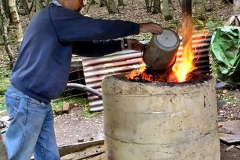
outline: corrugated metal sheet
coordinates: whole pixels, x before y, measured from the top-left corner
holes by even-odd
[[[133,51],[130,50],[118,52],[102,57],[95,58],[83,57],[82,60],[83,67],[86,86],[90,87],[97,90],[101,92],[101,81],[102,81],[104,77],[120,73],[125,73],[129,72],[134,69],[139,68],[139,63],[141,60],[142,53],[140,52]],[[103,109],[103,104],[102,99],[96,96],[90,95],[88,97],[91,112],[92,111],[98,111]]]
[[[82,63],[83,67],[86,86],[90,87],[97,90],[101,92],[101,82],[104,77],[116,74],[129,72],[134,69],[139,68],[139,63],[142,58],[142,53],[130,50],[126,50],[108,55],[103,57],[94,58],[84,57],[82,59]],[[198,72],[205,74],[210,74],[209,51],[211,36],[202,34],[193,35],[193,41],[192,43],[193,49],[196,54],[194,58],[195,63],[198,68]],[[103,109],[103,102],[99,97],[90,95],[88,98],[91,111],[99,111]],[[178,55],[176,62],[177,63],[181,61],[182,50],[182,46],[180,45],[177,55]]]

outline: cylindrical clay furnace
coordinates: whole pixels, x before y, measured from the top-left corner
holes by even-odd
[[[104,113],[104,121],[106,153],[107,160],[220,160],[220,145],[217,124],[217,113],[215,85],[215,80],[209,76],[209,79],[196,83],[177,83],[171,84],[158,82],[154,83],[131,82],[120,75],[106,77],[102,82]]]

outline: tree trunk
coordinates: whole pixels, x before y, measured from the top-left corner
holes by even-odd
[[[162,5],[162,10],[164,18],[164,20],[168,21],[166,20],[172,20],[173,18],[173,16],[172,16],[170,11],[169,0],[163,0]]]
[[[24,11],[24,15],[29,15],[30,13],[30,9],[29,8],[26,0],[20,0],[20,6],[22,6],[22,8]]]
[[[99,0],[99,7],[101,7],[105,6],[104,1],[105,0]]]
[[[113,14],[119,13],[118,7],[117,9],[115,2],[113,1],[115,0],[103,0],[107,8],[108,12],[108,13]]]
[[[151,13],[156,14],[161,12],[160,4],[160,0],[154,0],[153,3],[154,1],[153,12]]]
[[[94,0],[89,0],[91,1],[86,1],[85,3],[86,7],[83,8],[87,11],[86,12],[87,14],[89,10],[91,6],[92,5],[96,4],[98,3]]]
[[[10,13],[8,5],[8,0],[3,0],[2,2],[3,12],[5,13],[5,17],[9,18],[10,17]]]
[[[43,7],[43,0],[35,0],[36,2],[36,12],[39,12]]]
[[[10,61],[10,67],[12,68],[14,62],[12,61],[14,60],[13,53],[11,49],[9,44],[7,34],[8,36],[7,31],[7,22],[5,14],[2,3],[2,1],[0,0],[0,23],[1,21],[0,26],[2,28],[0,28],[3,39],[4,42],[3,42],[5,45],[5,49],[7,53],[8,57]]]
[[[124,0],[118,0],[118,6],[124,6],[125,5],[123,1]]]
[[[12,24],[14,25],[16,29],[16,33],[17,39],[18,44],[20,44],[23,38],[23,34],[22,27],[20,21],[20,20],[17,9],[16,4],[16,0],[9,0],[8,6],[9,6],[10,13],[11,19]]]
[[[147,13],[150,13],[151,12],[152,4],[152,0],[145,0]]]

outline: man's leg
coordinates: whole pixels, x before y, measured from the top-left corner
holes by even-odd
[[[48,112],[46,116],[43,124],[35,149],[34,156],[35,160],[60,160],[60,158],[58,148],[56,143],[56,139],[53,125],[54,121],[53,113],[51,109],[51,106],[49,105],[50,110]]]
[[[36,144],[45,118],[48,110],[49,110],[49,106],[47,106],[35,100],[31,100],[31,98],[23,94],[23,93],[11,86],[10,86],[5,94],[5,103],[11,122],[5,136],[5,144],[7,151],[9,160],[15,159],[13,160],[29,160],[34,150]]]

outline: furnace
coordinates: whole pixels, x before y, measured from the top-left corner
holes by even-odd
[[[139,68],[126,74],[112,75],[104,78],[102,82],[102,86],[104,113],[104,126],[105,134],[106,160],[220,160],[220,145],[217,122],[218,117],[216,96],[215,83],[216,80],[209,74],[201,74],[197,72],[202,69],[195,64],[201,61],[202,53],[197,53],[193,45],[193,33],[191,0],[182,0],[182,13],[183,15],[181,37],[182,37],[180,47],[181,53],[176,55],[176,60],[173,67],[164,72],[157,72],[152,70],[146,64],[142,63]],[[206,38],[206,36],[201,38],[198,42],[202,42],[202,38]],[[209,59],[207,53],[205,58]]]
[[[104,78],[102,84],[104,111],[104,118],[105,140],[107,160],[220,160],[220,146],[217,123],[217,110],[215,84],[215,78],[205,75],[196,75],[198,80],[191,80],[191,82],[178,83],[156,82],[148,82],[132,81],[125,78],[125,75],[115,75]]]

